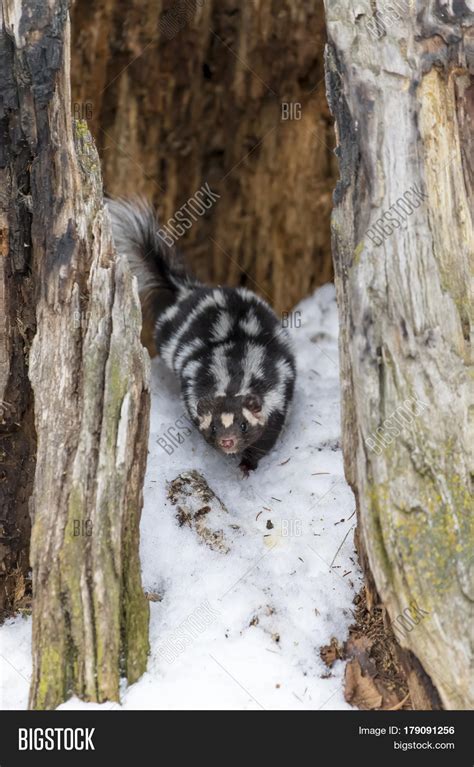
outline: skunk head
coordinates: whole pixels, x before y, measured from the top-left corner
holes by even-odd
[[[200,430],[207,442],[226,454],[240,453],[259,439],[265,430],[265,419],[262,413],[262,401],[259,395],[255,394],[244,395],[217,397],[213,399],[208,397],[200,399],[197,406],[198,424]]]

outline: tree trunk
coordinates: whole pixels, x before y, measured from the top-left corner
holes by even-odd
[[[31,258],[29,196],[29,166],[33,158],[28,144],[18,142],[18,125],[14,115],[18,115],[18,95],[12,79],[14,55],[14,48],[4,30],[0,28],[0,101],[1,105],[0,118],[0,302],[0,620],[22,604],[27,585],[29,565],[28,559],[29,541],[31,529],[28,504],[32,489],[34,472],[35,436],[33,413],[33,398],[28,378],[27,359],[35,325],[33,286],[30,274]]]
[[[3,0],[9,55],[10,100],[8,160],[12,165],[20,152],[30,152],[23,185],[31,195],[32,280],[35,287],[37,329],[29,357],[29,372],[34,394],[35,422],[38,443],[32,507],[33,519],[31,562],[33,573],[33,674],[29,704],[34,708],[54,708],[72,693],[92,701],[118,700],[121,673],[133,683],[145,669],[148,646],[148,607],[141,586],[138,553],[138,531],[147,448],[149,401],[147,359],[139,340],[141,320],[139,304],[127,263],[114,254],[109,222],[102,206],[102,188],[99,160],[85,122],[72,122],[70,111],[68,2],[61,0],[45,4],[36,0]],[[11,259],[23,253],[23,241],[10,237]],[[19,215],[21,203],[12,184],[9,206]]]
[[[469,331],[470,282],[468,261],[474,251],[472,216],[473,207],[472,122],[474,111],[474,87],[468,63],[473,21],[464,3],[426,2],[418,13],[413,2],[378,3],[375,17],[368,2],[355,4],[346,0],[326,0],[328,43],[326,59],[328,98],[337,123],[340,169],[332,225],[337,294],[341,321],[340,349],[343,391],[343,428],[346,475],[357,496],[359,521],[359,549],[367,571],[370,596],[376,599],[371,580],[389,613],[401,650],[414,708],[443,706],[449,709],[474,707],[472,680],[472,632],[467,628],[473,614],[473,521],[469,479],[474,468],[468,431],[470,338]]]
[[[325,35],[323,1],[280,0],[277,11],[270,0],[239,5],[227,0],[198,0],[194,14],[185,14],[184,7],[192,8],[191,0],[77,0],[72,11],[73,54],[72,87],[76,111],[91,116],[91,129],[98,142],[107,192],[112,195],[144,195],[156,202],[164,223],[206,182],[220,197],[207,215],[197,220],[179,243],[200,279],[216,283],[245,284],[269,298],[278,310],[290,310],[301,297],[331,279],[330,228],[331,193],[338,169],[332,150],[334,139],[324,91],[323,47]],[[169,12],[181,13],[182,24],[169,25]]]

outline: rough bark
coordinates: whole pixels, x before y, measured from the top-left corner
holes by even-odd
[[[149,0],[77,0],[72,13],[73,47],[72,90],[76,110],[91,115],[91,129],[99,145],[107,193],[114,195],[142,194],[154,200],[165,222],[207,181],[220,198],[206,216],[197,220],[179,243],[200,278],[216,283],[245,284],[270,299],[278,310],[290,310],[302,296],[331,279],[330,228],[331,193],[338,169],[332,151],[334,140],[324,90],[323,52],[325,31],[322,0],[312,3],[301,0],[237,4],[228,0],[197,2],[191,19],[169,40],[162,30],[168,12],[193,3]],[[283,101],[301,105],[301,119],[281,120]]]
[[[102,206],[102,188],[99,160],[86,124],[71,120],[69,70],[70,48],[67,0],[44,3],[33,0],[3,0],[4,18],[13,53],[12,88],[17,96],[9,119],[16,132],[12,138],[12,153],[28,146],[31,157],[27,183],[31,197],[32,278],[35,288],[37,328],[29,357],[29,374],[33,389],[37,443],[36,468],[32,501],[33,525],[30,556],[33,573],[33,673],[29,705],[34,708],[54,708],[71,694],[97,701],[119,698],[120,674],[133,683],[145,669],[148,646],[148,605],[141,588],[138,554],[138,531],[147,448],[149,404],[147,357],[139,341],[141,318],[138,299],[127,264],[114,254],[109,221]],[[9,201],[15,211],[21,206],[17,196]]]
[[[473,469],[469,424],[470,309],[472,302],[469,262],[474,251],[472,215],[473,207],[472,137],[474,108],[472,15],[464,2],[405,3],[407,11],[386,19],[380,36],[369,33],[376,12],[394,4],[330,0],[326,2],[328,41],[326,61],[328,98],[336,120],[340,169],[332,223],[336,286],[341,320],[340,350],[343,392],[343,434],[346,475],[357,496],[359,520],[358,541],[372,599],[380,595],[396,628],[399,615],[409,616],[414,600],[419,611],[416,623],[397,633],[413,707],[465,708],[474,708],[472,665],[473,569],[473,521],[470,479]],[[388,227],[375,240],[373,225],[415,183],[422,191],[423,203],[398,227]],[[425,403],[413,417],[389,433],[398,409],[411,397]]]
[[[30,269],[31,258],[29,196],[29,166],[32,159],[30,150],[26,142],[18,142],[18,95],[13,79],[13,46],[4,29],[0,29],[0,104],[0,244],[0,619],[22,603],[28,578],[28,555],[30,531],[28,500],[31,494],[34,472],[35,436],[31,387],[28,380],[27,359],[35,325],[33,291]]]

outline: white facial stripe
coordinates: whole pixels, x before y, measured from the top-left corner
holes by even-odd
[[[200,430],[206,430],[210,425],[212,420],[212,416],[211,413],[208,413],[204,415],[199,417],[200,427],[199,425]]]
[[[234,414],[232,413],[222,413],[221,416],[221,421],[224,427],[227,428],[229,427],[233,424],[234,420]]]
[[[256,415],[246,408],[242,408],[242,412],[244,416],[250,425],[254,426],[258,424],[264,425],[265,421],[265,418],[263,414]]]

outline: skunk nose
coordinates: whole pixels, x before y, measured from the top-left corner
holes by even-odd
[[[233,438],[225,438],[220,440],[220,446],[226,449],[229,449],[234,447],[235,442]]]

